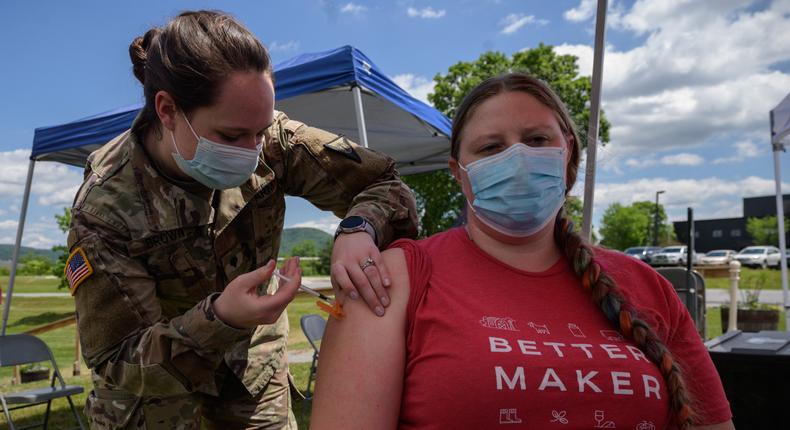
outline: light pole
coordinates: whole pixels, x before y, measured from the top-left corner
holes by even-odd
[[[653,246],[658,246],[658,242],[659,220],[659,195],[666,192],[665,190],[661,190],[656,192],[655,212],[654,217],[654,235]]]

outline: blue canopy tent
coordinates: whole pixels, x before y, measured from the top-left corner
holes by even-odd
[[[285,112],[291,117],[316,127],[344,135],[361,144],[394,157],[401,174],[411,174],[446,168],[449,149],[450,121],[437,110],[414,98],[388,78],[366,55],[351,46],[345,46],[334,50],[300,55],[275,66],[275,80],[276,108]],[[138,104],[116,109],[69,123],[36,129],[20,216],[3,318],[2,335],[5,333],[30,192],[35,161],[53,161],[83,167],[89,154],[130,127],[142,105]]]

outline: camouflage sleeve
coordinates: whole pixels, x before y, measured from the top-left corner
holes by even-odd
[[[224,352],[230,345],[251,335],[251,330],[239,330],[225,324],[214,316],[211,305],[217,294],[210,295],[185,313],[168,321],[163,317],[156,293],[156,283],[141,262],[129,257],[124,250],[122,233],[84,212],[74,209],[68,244],[73,253],[79,248],[93,271],[71,291],[75,298],[80,339],[87,364],[110,385],[138,395],[169,395],[197,391],[216,394],[215,371],[222,361]]]
[[[332,211],[338,218],[354,215],[363,217],[373,224],[377,233],[378,247],[384,247],[397,238],[414,238],[417,233],[416,203],[412,192],[400,179],[393,160],[384,154],[361,147],[344,137],[291,120],[281,114],[276,121],[273,129],[276,135],[272,136],[280,145],[267,145],[266,156],[268,162],[283,164],[286,192],[290,195],[304,197],[320,209]]]

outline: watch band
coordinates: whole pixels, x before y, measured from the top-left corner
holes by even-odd
[[[367,232],[378,246],[377,234],[374,226],[369,222],[365,218],[356,216],[352,216],[345,219],[339,224],[336,230],[334,237],[335,239],[341,234],[349,234],[359,232]],[[359,224],[355,226],[351,227],[343,227],[343,223],[354,218],[356,222],[359,222]]]

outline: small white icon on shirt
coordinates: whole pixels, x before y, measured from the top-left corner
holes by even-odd
[[[584,338],[586,337],[577,324],[573,323],[568,323],[568,328],[573,336],[575,337]]]
[[[635,430],[656,430],[656,427],[654,423],[647,421],[643,420],[636,426]]]
[[[538,334],[550,334],[549,330],[545,324],[537,324],[529,321],[528,326],[532,327]]]
[[[611,429],[616,428],[614,421],[606,421],[605,418],[604,411],[600,410],[595,410],[594,414],[594,418],[596,423],[594,428],[604,428]]]
[[[552,410],[552,415],[553,419],[551,420],[552,424],[554,422],[558,422],[562,424],[568,424],[570,421],[566,418],[567,412],[563,410],[564,411],[560,411]]]
[[[601,336],[610,341],[619,342],[621,342],[625,340],[623,336],[618,332],[614,330],[600,330],[600,332]]]
[[[517,409],[513,408],[499,409],[499,424],[518,424],[523,422],[517,415]]]
[[[519,331],[515,325],[515,320],[511,318],[507,317],[493,317],[485,316],[480,320],[480,324],[484,327],[503,330],[515,331]]]

